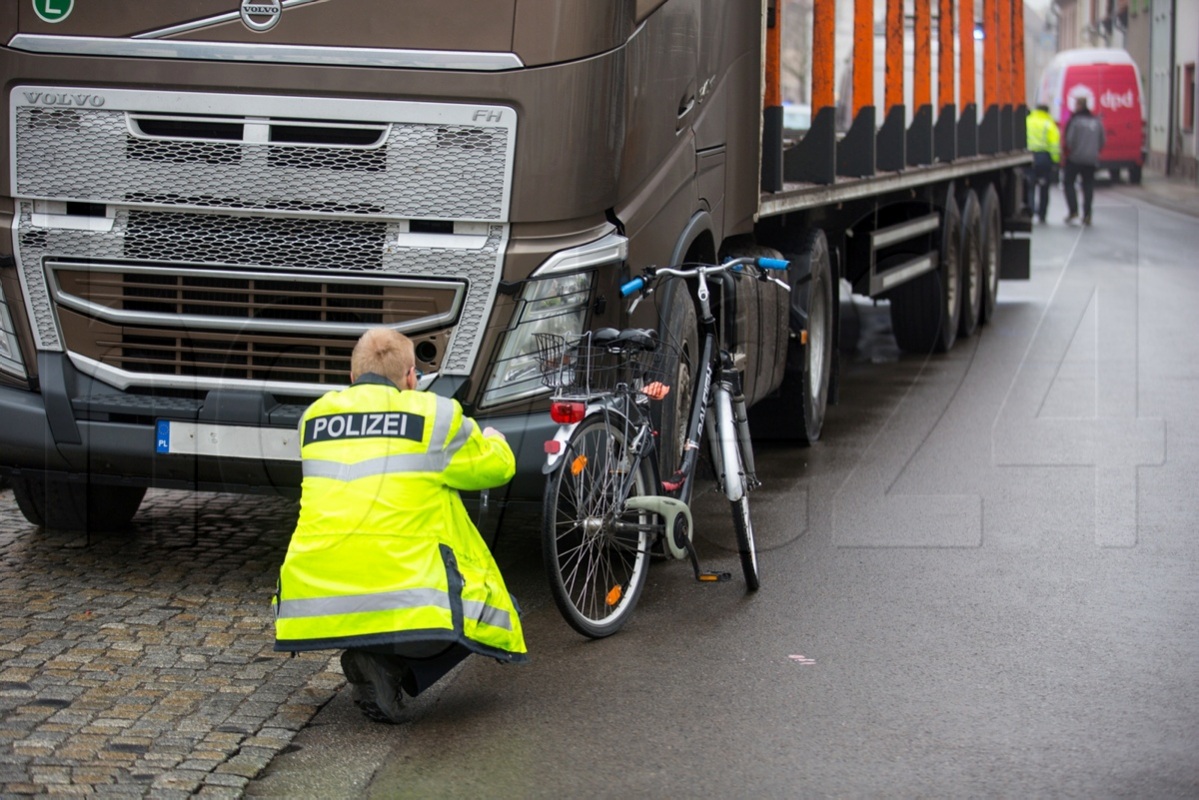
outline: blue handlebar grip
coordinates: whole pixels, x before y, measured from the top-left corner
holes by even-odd
[[[643,278],[639,277],[627,282],[620,287],[620,290],[622,297],[626,297],[644,286],[645,282]]]
[[[774,270],[783,270],[787,269],[789,265],[789,260],[759,257],[756,262],[758,267]]]

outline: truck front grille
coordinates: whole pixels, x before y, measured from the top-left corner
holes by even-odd
[[[463,104],[23,86],[10,91],[16,252],[37,348],[64,351],[90,373],[121,388],[162,387],[200,393],[229,381],[280,382],[315,395],[328,383],[345,382],[348,352],[363,329],[378,324],[396,326],[416,340],[422,369],[452,375],[470,375],[496,295],[507,237],[516,123],[514,109]]]
[[[277,217],[260,218],[217,214],[165,213],[135,210],[129,213],[123,251],[126,258],[151,262],[172,261],[280,268],[330,270],[378,270],[382,267],[383,247],[387,226],[385,222],[333,219],[312,219]]]
[[[466,288],[458,282],[305,275],[192,268],[188,269],[50,262],[51,289],[68,350],[110,369],[133,375],[158,375],[314,384],[344,383],[349,369],[349,353],[361,332],[374,325],[386,325],[409,331],[414,340],[433,345],[424,352],[443,353],[445,336],[436,332],[455,322]],[[432,370],[440,368],[440,358],[432,358],[422,366]]]

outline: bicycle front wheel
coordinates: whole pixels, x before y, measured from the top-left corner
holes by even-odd
[[[730,501],[740,560],[748,591],[757,591],[760,585],[754,538],[748,498],[749,484],[742,447],[751,447],[751,443],[738,436],[732,406],[732,399],[727,391],[718,390],[715,397],[717,437],[713,444],[720,453],[714,453],[714,461],[722,465],[723,473],[721,477],[725,492]]]
[[[627,498],[653,493],[652,476],[648,463],[629,452],[628,426],[616,415],[598,415],[583,421],[570,437],[562,464],[548,477],[544,502],[542,532],[543,556],[553,597],[565,620],[580,634],[599,639],[619,631],[631,614],[648,579],[650,535],[654,514],[624,509]]]
[[[749,512],[748,497],[744,496],[739,500],[732,503],[732,512],[740,559],[748,591],[755,591],[759,589],[760,585],[752,523]]]

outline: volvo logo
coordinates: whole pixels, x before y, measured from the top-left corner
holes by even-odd
[[[249,29],[258,32],[264,32],[274,27],[279,21],[282,11],[281,0],[241,0],[240,7],[240,15],[243,22]]]
[[[97,94],[78,93],[36,92],[27,91],[23,92],[26,102],[32,105],[89,107],[98,108],[105,104],[105,97]]]

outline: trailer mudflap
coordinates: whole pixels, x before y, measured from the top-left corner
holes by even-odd
[[[1031,238],[1027,236],[1006,234],[1003,239],[1000,278],[1007,280],[1029,280],[1031,275]]]

